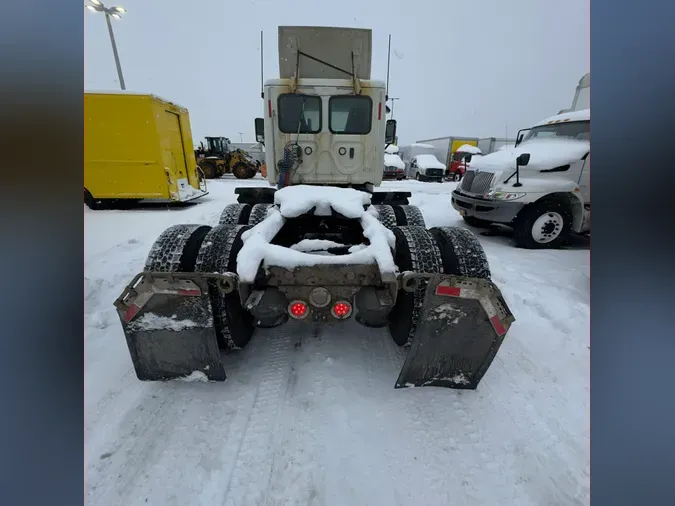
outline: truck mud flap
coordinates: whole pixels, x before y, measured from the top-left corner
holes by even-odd
[[[226,376],[222,363],[213,322],[213,315],[209,298],[206,279],[195,277],[187,280],[184,274],[180,279],[170,274],[162,274],[160,278],[140,273],[115,303],[122,325],[136,374],[139,380],[150,381],[168,380],[188,376],[195,372],[202,372],[209,380],[224,381]]]
[[[475,389],[492,362],[510,326],[515,320],[497,287],[489,280],[437,274],[429,278],[419,322],[407,357],[396,383],[396,388],[435,386],[459,389]]]

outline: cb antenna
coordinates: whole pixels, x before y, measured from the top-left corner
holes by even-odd
[[[263,58],[264,51],[263,46],[263,32],[261,29],[260,40],[260,68],[261,90],[261,98],[265,99],[264,98],[264,85]]]
[[[388,50],[387,69],[386,93],[385,100],[388,100],[389,77],[390,67],[390,63],[391,43],[391,34],[389,34]]]

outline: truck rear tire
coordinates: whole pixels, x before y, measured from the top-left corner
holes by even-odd
[[[390,205],[382,204],[384,205],[375,205],[374,207],[378,213],[378,219],[384,226],[390,230],[397,226],[397,220],[394,208]]]
[[[160,235],[151,248],[146,260],[144,270],[160,272],[193,272],[199,249],[205,237],[212,228],[208,226],[179,224],[168,228]]]
[[[491,275],[489,264],[482,246],[477,237],[470,231],[460,227],[433,227],[430,232],[437,242],[441,255],[445,274],[477,278],[490,279]]]
[[[422,227],[410,226],[412,227],[395,227],[393,231],[396,239],[394,260],[400,271],[405,271],[433,273],[443,273],[443,262],[439,248],[434,238],[429,231]],[[427,280],[421,280],[415,291],[411,293],[400,290],[397,295],[396,303],[389,314],[389,330],[392,338],[397,345],[402,346],[410,344],[414,336],[419,319],[427,286]]]
[[[257,225],[261,222],[267,217],[267,213],[270,208],[274,206],[273,204],[255,204],[251,209],[249,218],[248,219],[248,225],[253,226]]]
[[[226,206],[222,212],[219,221],[219,225],[243,225],[247,224],[253,207],[249,204],[232,203]]]
[[[214,326],[219,346],[222,350],[234,350],[243,348],[248,344],[254,331],[253,316],[242,307],[238,291],[227,294],[223,294],[218,288],[217,282],[213,280],[208,280],[209,296],[214,317]],[[244,225],[217,225],[207,234],[201,246],[196,260],[195,271],[207,273],[216,272],[236,272],[237,264],[237,256],[243,244],[240,236],[251,227]]]
[[[517,247],[528,249],[553,249],[558,248],[566,242],[570,234],[573,217],[569,203],[561,199],[546,199],[534,203],[522,210],[514,222],[514,239]]]
[[[409,205],[396,205],[393,206],[397,221],[397,226],[415,226],[424,227],[426,226],[423,215],[417,206]]]

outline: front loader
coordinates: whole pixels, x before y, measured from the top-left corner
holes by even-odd
[[[384,83],[370,80],[370,30],[308,27],[279,27],[281,79],[266,82],[264,92],[266,118],[255,120],[258,141],[267,141],[266,160],[269,187],[235,189],[239,202],[225,206],[217,225],[173,225],[159,237],[149,252],[144,269],[133,279],[115,302],[138,379],[154,381],[184,377],[197,372],[216,382],[226,380],[221,354],[245,347],[254,336],[254,328],[273,328],[294,320],[319,324],[352,320],[366,327],[387,327],[395,344],[410,349],[394,387],[429,386],[475,389],[492,362],[514,319],[497,286],[491,281],[489,263],[477,238],[466,229],[454,227],[426,228],[421,211],[408,203],[410,193],[373,191],[381,183],[384,145],[395,139],[396,124],[382,115],[386,98]],[[324,54],[334,57],[328,66],[322,58]],[[351,69],[350,79],[336,75]],[[333,50],[345,46],[345,56]]]
[[[197,163],[207,179],[219,178],[226,174],[232,174],[239,179],[248,179],[254,177],[258,169],[253,159],[241,149],[233,149],[229,139],[224,137],[206,137],[206,145],[200,142],[200,146],[195,152]]]

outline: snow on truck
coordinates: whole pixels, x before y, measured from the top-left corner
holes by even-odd
[[[385,149],[384,158],[384,166],[383,179],[392,179],[401,180],[405,178],[405,165],[404,163],[398,154],[398,148],[396,145],[392,144]]]
[[[420,143],[427,145],[432,146],[434,150],[433,153],[436,157],[445,167],[445,175],[450,179],[457,180],[461,179],[463,172],[463,162],[465,155],[469,153],[468,151],[461,151],[460,148],[465,147],[477,147],[478,137],[472,137],[448,136],[444,137],[418,141]]]
[[[383,83],[370,79],[371,30],[315,27],[279,27],[279,79],[267,80],[263,89],[264,118],[255,119],[257,141],[264,142],[269,188],[237,188],[238,202],[225,206],[218,225],[174,225],[162,233],[150,250],[143,271],[134,277],[115,302],[138,379],[162,380],[195,375],[218,381],[226,380],[221,354],[247,346],[256,327],[270,328],[292,321],[332,324],[351,319],[367,327],[387,327],[395,343],[410,349],[394,387],[427,386],[475,389],[494,358],[514,318],[496,285],[491,281],[488,261],[475,235],[461,228],[445,227],[427,229],[419,208],[408,204],[409,192],[378,192],[373,189],[381,183],[384,146],[395,138],[396,121],[385,119],[386,88]]]
[[[513,226],[516,245],[526,248],[554,248],[564,243],[571,232],[585,233],[590,231],[590,192],[589,185],[590,163],[590,108],[556,115],[518,134],[517,145],[474,159],[461,184],[452,192],[452,204],[469,225],[478,227],[498,223]]]

